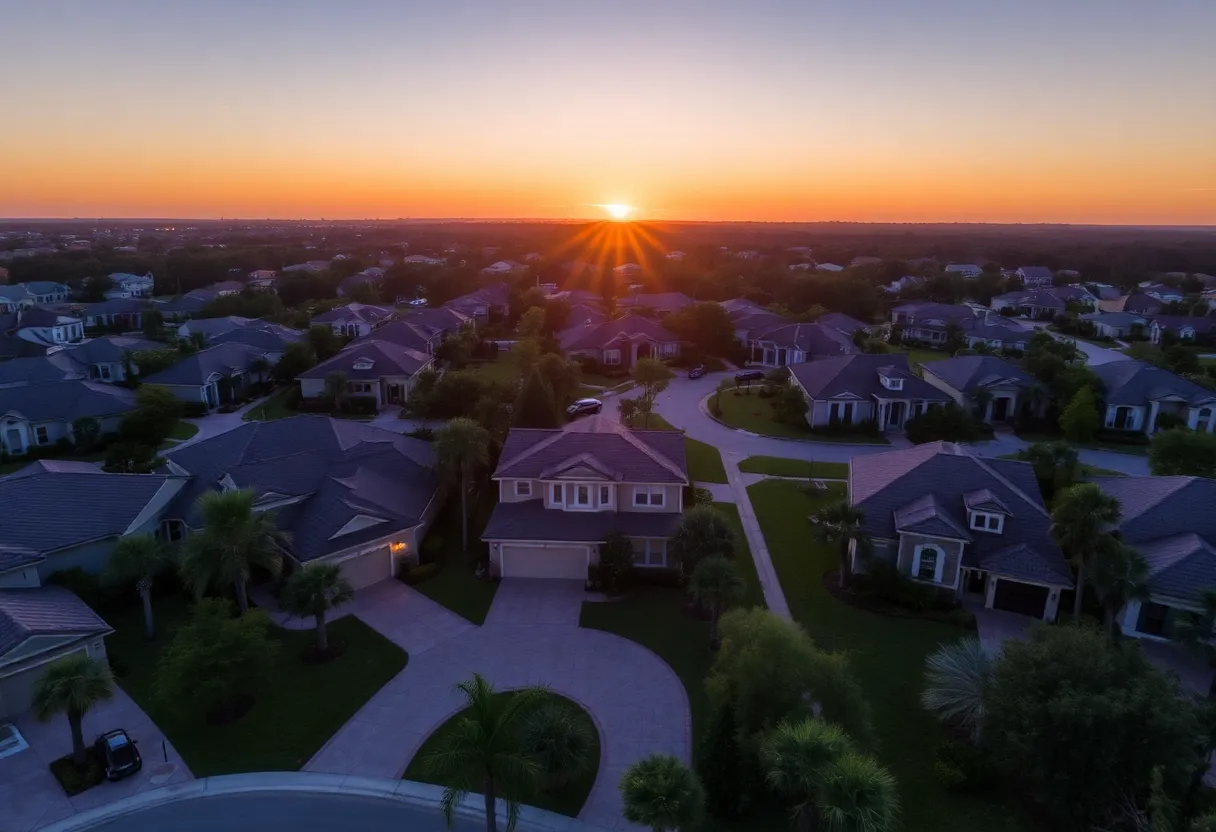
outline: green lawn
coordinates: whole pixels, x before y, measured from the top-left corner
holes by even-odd
[[[897,348],[892,351],[906,354],[910,365],[914,367],[919,364],[927,363],[944,360],[951,357],[948,352],[919,348]]]
[[[276,628],[272,631],[281,646],[265,680],[255,688],[256,703],[246,715],[231,725],[210,726],[200,713],[187,711],[177,704],[160,701],[155,694],[154,672],[160,652],[169,643],[174,629],[188,614],[188,601],[182,595],[153,599],[158,632],[155,642],[144,641],[142,611],[139,606],[104,616],[116,631],[106,640],[109,657],[124,671],[117,682],[161,728],[197,777],[255,771],[299,770],[342,725],[380,688],[407,665],[407,653],[353,616],[346,616],[329,624],[331,641],[342,639],[348,644],[344,655],[327,663],[313,666],[300,661],[300,652],[316,638],[312,630],[293,631]],[[159,755],[158,748],[145,748],[149,761]]]
[[[469,554],[461,551],[461,518],[459,493],[450,494],[444,507],[436,519],[422,545],[422,560],[441,563],[439,573],[413,587],[423,594],[476,624],[482,624],[493,600],[498,584],[478,578],[473,570],[477,556],[486,550],[480,538],[497,501],[497,484],[491,483],[484,488],[479,501],[469,500]]]
[[[571,700],[553,693],[546,693],[546,698],[557,704],[572,709],[577,715],[577,720],[583,723],[595,740],[589,754],[590,764],[586,772],[560,789],[552,792],[538,789],[535,793],[524,797],[520,802],[545,810],[575,818],[581,810],[594,784],[598,771],[600,755],[600,738],[594,723],[585,710]],[[425,758],[436,751],[444,738],[454,732],[460,720],[467,718],[470,712],[466,709],[452,716],[423,742],[403,775],[403,779],[439,785],[449,785],[441,779],[429,774],[424,763]],[[512,697],[513,692],[496,693],[496,697]]]
[[[762,435],[819,442],[855,444],[890,444],[884,437],[860,433],[829,433],[812,431],[808,425],[794,425],[776,420],[770,399],[761,398],[758,394],[759,388],[754,387],[749,393],[731,388],[724,389],[718,396],[720,411],[719,420],[732,427]]]
[[[169,438],[181,441],[191,438],[197,434],[199,430],[198,425],[180,419],[169,433]]]
[[[685,436],[686,457],[688,465],[689,475],[693,482],[724,483],[728,482],[725,470],[720,453],[716,447]]]
[[[848,479],[849,463],[808,461],[761,455],[749,457],[742,461],[739,466],[741,471],[779,477],[809,477],[827,479]]]
[[[1078,469],[1077,476],[1082,478],[1091,477],[1127,476],[1122,472],[1083,464],[1079,464]],[[1002,455],[998,458],[1002,459],[1021,460],[1021,457],[1016,453]]]
[[[246,421],[269,421],[293,417],[300,414],[286,406],[286,400],[291,388],[286,388],[273,394],[261,404],[243,414],[242,419]]]
[[[465,371],[471,372],[488,381],[495,381],[506,382],[514,384],[519,378],[518,370],[509,353],[504,353],[492,361],[480,362],[471,362],[464,367]]]
[[[1150,444],[1138,445],[1098,440],[1087,442],[1071,442],[1075,447],[1098,450],[1104,450],[1119,453],[1143,456],[1149,454]],[[1015,433],[1020,438],[1031,443],[1042,441],[1053,441],[1063,439],[1061,435],[1050,435],[1043,433],[1025,431]]]
[[[823,586],[822,575],[836,566],[835,552],[811,542],[808,516],[825,502],[840,496],[839,486],[824,494],[808,495],[798,483],[768,479],[748,489],[791,613],[821,647],[849,652],[852,666],[874,710],[874,720],[881,744],[878,756],[898,780],[904,809],[905,830],[967,830],[971,832],[1013,832],[1030,828],[1015,806],[997,799],[948,793],[933,774],[933,751],[943,734],[940,724],[921,707],[919,700],[926,656],[941,644],[957,641],[965,631],[943,624],[913,619],[886,617],[852,608],[836,600]]]

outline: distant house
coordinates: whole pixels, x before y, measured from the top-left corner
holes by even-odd
[[[84,320],[74,315],[61,313],[39,307],[20,309],[16,314],[15,334],[17,338],[39,345],[46,346],[61,345],[80,341],[84,334]]]
[[[947,329],[952,324],[957,326],[976,317],[976,310],[968,306],[926,302],[907,303],[894,307],[891,311],[891,323],[903,325],[903,338],[934,344],[944,344],[947,339]]]
[[[15,313],[35,306],[66,302],[68,295],[68,287],[62,284],[46,281],[36,281],[23,284],[0,285],[0,312]]]
[[[109,299],[101,302],[80,305],[86,328],[99,328],[103,327],[118,328],[125,331],[142,329],[143,323],[143,313],[148,307],[148,302],[133,297]]]
[[[618,299],[617,307],[622,310],[650,310],[661,317],[678,311],[694,304],[694,300],[683,293],[677,292],[665,292],[663,293],[637,293]]]
[[[303,332],[269,322],[256,320],[246,326],[234,329],[212,336],[207,343],[212,346],[231,343],[242,344],[260,351],[271,364],[277,363],[281,358],[288,345],[302,340],[306,337]]]
[[[998,317],[976,317],[969,320],[965,319],[959,323],[960,332],[964,342],[970,348],[976,348],[980,346],[999,351],[1011,350],[1021,352],[1027,349],[1034,330],[1013,321]]]
[[[443,307],[455,310],[471,318],[484,321],[492,317],[497,318],[505,317],[509,310],[511,291],[509,286],[502,281],[481,288],[445,303]]]
[[[857,267],[874,265],[878,265],[882,263],[882,258],[871,256],[858,256],[851,259],[849,266],[852,267]]]
[[[951,397],[915,375],[908,364],[907,356],[902,354],[856,354],[796,364],[790,367],[791,382],[801,390],[808,402],[807,423],[814,428],[855,425],[876,422],[879,432],[901,428],[908,419],[925,412],[932,406],[946,403]]]
[[[667,547],[679,524],[684,506],[683,491],[690,482],[682,434],[678,431],[630,430],[599,415],[571,423],[561,430],[511,429],[492,478],[499,488],[499,500],[481,537],[488,545],[491,570],[503,579],[541,578],[587,581],[589,567],[599,563],[599,549],[610,533],[619,532],[631,541],[636,569],[674,569],[677,565]]]
[[[1159,417],[1165,414],[1192,430],[1212,432],[1216,429],[1216,393],[1154,365],[1139,360],[1125,360],[1090,367],[1103,384],[1104,426],[1111,429],[1151,434],[1160,429]]]
[[[501,260],[495,262],[481,270],[481,275],[503,277],[515,274],[522,274],[529,271],[529,267],[525,265],[512,260]]]
[[[1013,309],[1023,316],[1035,319],[1051,318],[1065,313],[1070,302],[1092,310],[1097,309],[1098,299],[1082,287],[1065,286],[1042,289],[1021,290],[992,297],[990,308],[994,311]]]
[[[238,329],[262,323],[259,319],[250,318],[242,316],[227,316],[223,317],[196,319],[184,322],[176,328],[176,333],[179,338],[188,340],[197,335],[201,335],[205,341],[222,334]]]
[[[219,407],[251,382],[259,380],[256,368],[259,361],[273,364],[266,351],[238,343],[223,343],[185,356],[176,364],[160,372],[141,378],[144,383],[164,386],[181,399],[188,402],[200,402],[211,408]]]
[[[345,278],[338,284],[337,293],[338,297],[348,297],[361,289],[368,288],[372,290],[378,290],[384,279],[385,269],[380,267],[371,267]]]
[[[416,254],[414,255],[409,255],[403,258],[402,263],[408,266],[444,266],[448,262],[443,258]]]
[[[107,291],[107,297],[134,298],[147,298],[152,296],[154,292],[154,276],[150,273],[139,275],[128,273],[111,273],[109,277],[113,287]]]
[[[950,264],[945,267],[944,271],[949,274],[960,274],[962,277],[970,279],[978,277],[982,274],[982,269],[979,265],[973,264]]]
[[[325,260],[315,260],[284,267],[282,270],[284,273],[303,272],[308,272],[316,274],[326,271],[330,267],[330,262]]]
[[[389,405],[400,406],[409,398],[415,375],[432,364],[432,358],[428,353],[399,346],[388,341],[370,340],[349,345],[339,353],[298,376],[301,394],[305,398],[315,398],[327,396],[326,379],[331,373],[342,373],[347,378],[347,393],[352,396],[362,396],[375,398],[377,409]]]
[[[58,350],[44,355],[20,357],[0,362],[0,388],[14,386],[73,380],[89,380],[89,370],[66,350]]]
[[[1179,316],[1157,316],[1152,321],[1149,327],[1150,342],[1158,345],[1167,334],[1180,341],[1198,341],[1202,343],[1212,343],[1216,336],[1216,317],[1212,316],[1201,317]]]
[[[1045,288],[1053,285],[1053,274],[1051,270],[1045,267],[1039,266],[1024,266],[1019,268],[1015,272],[1015,276],[1020,279],[1025,288]]]
[[[86,377],[91,380],[109,383],[120,383],[127,380],[128,357],[142,350],[173,348],[165,344],[134,337],[118,336],[93,338],[67,348],[51,356],[64,355],[79,363],[86,371]],[[132,361],[131,365],[138,374],[138,365]]]
[[[848,499],[863,515],[862,529],[870,542],[870,558],[893,565],[899,572],[917,582],[963,598],[970,597],[987,607],[1055,621],[1062,592],[1075,586],[1070,569],[1050,533],[1051,518],[1044,503],[1032,465],[1026,462],[976,457],[956,443],[934,442],[903,450],[855,456],[849,466]],[[851,552],[854,568],[863,572],[867,565],[854,545]]]
[[[925,278],[911,275],[905,275],[887,285],[882,287],[884,292],[897,295],[911,288],[922,285],[926,282]]]
[[[276,287],[280,280],[280,277],[276,271],[272,269],[259,269],[250,272],[247,277],[247,284],[249,288],[261,291],[276,291]]]
[[[352,302],[314,316],[311,320],[311,326],[323,325],[330,326],[335,334],[344,337],[353,337],[366,336],[379,327],[394,319],[396,313],[393,308]]]
[[[684,251],[676,250],[669,252],[665,255],[666,259],[677,261],[683,261],[687,256]]]
[[[1145,327],[1148,322],[1145,317],[1125,312],[1095,312],[1079,316],[1079,320],[1088,321],[1093,327],[1095,334],[1103,337],[1116,338],[1122,338],[1131,335],[1135,329]]]
[[[818,324],[829,327],[851,337],[859,331],[869,331],[871,326],[846,314],[837,312],[829,312],[822,315],[816,320]]]
[[[1186,295],[1181,289],[1161,283],[1149,283],[1138,286],[1140,292],[1164,303],[1176,302],[1185,299]]]
[[[819,263],[815,266],[815,270],[829,272],[838,272],[843,271],[845,267],[832,263]]]
[[[23,285],[32,298],[34,303],[40,305],[65,302],[70,294],[70,288],[63,284],[51,281],[30,281]]]
[[[74,425],[79,419],[91,418],[97,421],[102,433],[115,432],[125,414],[135,409],[135,396],[132,391],[111,385],[82,380],[68,380],[55,382],[23,384],[0,387],[0,444],[7,455],[23,455],[32,448],[52,446],[61,439],[75,443]]]
[[[559,333],[558,339],[564,353],[571,358],[590,358],[605,366],[626,369],[633,367],[640,358],[672,359],[680,354],[680,338],[652,319],[633,315],[620,318],[586,326],[569,328]]]
[[[817,359],[852,354],[861,352],[849,335],[836,328],[819,323],[791,323],[783,320],[780,325],[768,328],[754,334],[745,342],[749,349],[749,362],[769,367],[783,367]]]
[[[184,320],[201,314],[208,305],[215,301],[218,296],[211,288],[202,288],[193,290],[177,298],[165,301],[153,300],[153,308],[157,309],[166,320],[171,321]]]
[[[616,267],[612,270],[618,278],[630,279],[634,278],[642,274],[644,270],[641,266],[635,263],[627,263]]]
[[[1027,409],[1033,407],[1034,392],[1041,389],[1040,383],[1016,365],[995,356],[962,356],[921,364],[922,377],[925,381],[943,391],[966,410],[977,413],[984,422],[995,423],[1011,421]],[[982,401],[982,413],[977,407]]]

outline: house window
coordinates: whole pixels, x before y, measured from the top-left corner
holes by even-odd
[[[635,487],[634,494],[634,506],[651,506],[660,507],[664,506],[665,492],[663,486],[641,486]]]
[[[48,427],[40,425],[35,428],[36,443],[40,445],[47,444],[49,441]]]
[[[111,377],[111,371],[109,365],[103,364],[99,366],[99,374],[101,379],[105,380],[109,380]]]
[[[603,485],[599,487],[599,506],[603,507],[612,505],[613,501],[612,496],[612,486]]]
[[[920,580],[940,583],[944,562],[944,554],[939,548],[930,545],[918,546],[915,551],[912,571],[914,577]]]
[[[349,384],[349,388],[352,393],[372,393],[372,387],[370,383],[360,382],[353,382]]]
[[[974,530],[986,531],[996,533],[1001,533],[1003,529],[1003,515],[983,512],[972,512],[970,519],[970,528]]]
[[[516,496],[525,496],[530,497],[532,493],[532,485],[531,481],[517,481],[515,484],[515,492]]]
[[[603,363],[607,365],[618,365],[621,361],[621,351],[618,349],[608,349],[603,351]]]
[[[174,542],[182,539],[185,535],[185,525],[183,521],[179,520],[162,520],[158,528],[157,538],[165,542]]]
[[[665,567],[667,563],[667,539],[634,539],[632,543],[634,548],[634,565],[640,567]]]
[[[662,355],[671,355],[675,354],[678,346],[674,343],[664,343],[662,346]]]
[[[572,506],[577,507],[591,507],[591,486],[579,484],[574,486]]]
[[[551,500],[554,506],[564,506],[564,486],[561,484],[553,484],[551,491]]]

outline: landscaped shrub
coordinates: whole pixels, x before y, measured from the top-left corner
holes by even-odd
[[[677,587],[682,586],[682,579],[680,571],[674,568],[660,567],[649,567],[645,568],[635,568],[632,572],[632,581],[635,585],[644,586]]]
[[[995,779],[993,769],[981,749],[970,743],[956,740],[947,740],[937,745],[934,755],[934,771],[939,781],[949,790],[972,791],[992,786]]]
[[[378,411],[378,404],[375,396],[351,396],[346,400],[345,409],[351,413],[361,415],[375,415]]]
[[[864,600],[916,613],[937,609],[949,609],[956,605],[933,587],[918,583],[899,571],[895,565],[884,561],[874,560],[866,565],[866,571],[854,576],[853,587],[858,596]]]
[[[440,571],[441,565],[435,562],[428,562],[413,567],[405,568],[400,570],[398,576],[400,580],[408,585],[416,585],[434,576]]]
[[[68,796],[73,796],[105,781],[105,772],[104,761],[93,746],[87,746],[85,752],[86,760],[84,769],[77,769],[70,754],[55,760],[49,766],[52,773]]]
[[[905,433],[908,439],[915,444],[937,441],[969,442],[978,440],[981,436],[980,422],[958,405],[952,402],[944,406],[934,407],[923,413],[905,421]]]
[[[1096,433],[1094,438],[1099,441],[1111,443],[1146,446],[1151,444],[1151,439],[1146,435],[1137,431],[1129,431],[1110,429],[1099,429]]]
[[[444,552],[444,538],[439,534],[432,532],[426,537],[421,546],[422,563],[434,562],[441,559]]]
[[[603,591],[609,594],[617,594],[624,591],[632,581],[635,570],[633,563],[634,554],[632,544],[622,533],[613,531],[609,533],[600,548],[599,557],[599,580]]]

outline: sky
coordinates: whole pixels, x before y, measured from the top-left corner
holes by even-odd
[[[343,0],[0,0],[0,112],[0,217],[487,218],[603,218],[602,204],[631,204],[638,219],[674,220],[1216,224],[1216,8],[1211,0]]]

